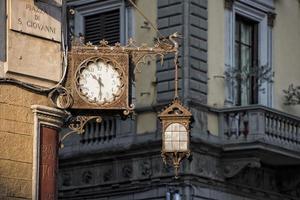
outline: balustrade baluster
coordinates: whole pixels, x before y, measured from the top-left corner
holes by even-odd
[[[95,123],[95,131],[94,136],[94,140],[97,144],[99,141],[99,136],[100,138],[99,133],[99,129],[100,123]]]
[[[268,113],[265,113],[265,131],[266,135],[265,133],[266,140],[270,142],[272,140],[272,136],[270,132],[271,131],[270,122],[270,117]]]
[[[277,121],[275,117],[273,115],[273,133],[276,138],[277,136]]]
[[[293,144],[293,135],[291,130],[292,122],[293,121],[287,120],[287,132],[290,144]]]
[[[109,135],[109,139],[113,139],[112,125],[112,119],[110,119],[112,118],[108,119],[108,127],[107,125],[108,130],[107,130]]]
[[[104,127],[105,120],[103,120],[100,125],[100,139],[101,143],[103,143],[105,138]]]
[[[295,128],[296,125],[294,121],[293,122],[291,125],[291,131],[293,143],[296,147],[297,144],[297,139],[296,135]]]
[[[287,120],[287,134],[289,139],[289,143],[292,144],[293,144],[293,135],[291,130],[292,122],[293,121]]]
[[[115,137],[116,139],[116,119],[112,118],[111,121],[112,119],[112,124],[111,131],[114,139]]]
[[[96,122],[91,122],[90,125],[91,127],[89,136],[89,140],[92,145],[94,143],[95,135],[95,130]]]
[[[288,132],[287,130],[290,140],[290,142],[293,142],[294,141],[293,137],[292,126],[292,121],[290,120],[288,120]]]
[[[107,142],[109,139],[109,127],[108,129],[109,123],[107,119],[104,121],[104,133],[105,141]]]
[[[280,130],[279,132],[280,127],[280,123],[277,117],[275,115],[274,118],[274,134],[276,141],[275,139],[276,143],[280,144],[281,139],[280,134]]]
[[[275,121],[273,116],[272,115],[270,119],[271,121],[271,131],[273,138],[275,134]]]
[[[298,145],[299,144],[300,146],[300,139],[298,131],[298,126],[299,126],[297,122],[295,125],[294,131],[295,133],[295,137]]]
[[[266,112],[265,119],[265,131],[267,134],[268,135],[270,131],[270,126],[269,128],[270,123],[270,119],[268,114]]]
[[[296,127],[295,128],[296,135],[298,144],[300,145],[300,123],[297,123]]]
[[[296,126],[296,122],[294,122],[293,124],[292,131],[293,135],[293,139],[297,144],[297,139]]]
[[[289,141],[289,137],[287,133],[287,123],[285,119],[283,117],[281,120],[282,127],[281,128],[281,133],[283,141],[283,143],[288,143]]]
[[[83,141],[84,143],[88,143],[89,142],[88,137],[89,139],[90,129],[90,123],[87,123],[86,125],[84,134],[82,135]]]
[[[283,143],[282,136],[281,132],[282,134],[281,128],[282,130],[282,123],[280,118],[277,118],[276,122],[277,120],[277,127],[276,134],[277,134],[279,138],[279,142],[282,146]]]
[[[283,133],[286,143],[290,145],[291,141],[291,136],[290,138],[291,135],[289,133],[289,120],[285,119],[283,119],[284,127]]]

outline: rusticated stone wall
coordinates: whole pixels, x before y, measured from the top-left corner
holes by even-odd
[[[32,199],[32,177],[33,165],[32,167],[33,159],[33,146],[34,116],[30,106],[34,104],[47,105],[48,103],[47,97],[35,94],[29,91],[10,85],[0,85],[0,199],[10,200],[17,199]]]

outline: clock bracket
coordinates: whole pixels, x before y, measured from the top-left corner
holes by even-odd
[[[71,133],[82,134],[85,132],[85,126],[88,122],[93,120],[100,124],[102,120],[102,116],[106,114],[128,116],[134,112],[134,105],[130,103],[130,77],[142,71],[142,66],[146,65],[149,59],[159,60],[163,66],[164,58],[167,54],[174,54],[174,65],[178,66],[178,51],[179,45],[176,39],[181,37],[178,33],[174,33],[166,38],[158,38],[153,47],[145,44],[138,46],[133,39],[129,39],[127,44],[123,47],[119,42],[114,45],[109,45],[107,40],[101,40],[99,44],[83,43],[84,38],[75,38],[72,43],[72,48],[68,55],[69,59],[69,63],[67,71],[67,76],[64,85],[60,85],[52,90],[49,94],[48,97],[55,107],[65,110],[70,116],[65,124],[71,131],[65,134],[61,139],[61,147],[63,147],[62,143]],[[109,58],[121,66],[125,73],[126,85],[125,95],[117,101],[106,105],[100,105],[83,102],[81,98],[78,97],[74,87],[73,81],[75,77],[75,73],[80,64],[86,60],[93,57],[103,58],[105,59]],[[175,78],[175,88],[177,88],[178,78]],[[178,97],[177,90],[175,90],[175,98]],[[129,69],[132,65],[133,69]],[[83,116],[81,112],[85,113]],[[100,111],[101,116],[98,115]],[[176,77],[178,76],[176,71]]]

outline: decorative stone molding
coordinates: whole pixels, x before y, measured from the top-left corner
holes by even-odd
[[[62,186],[63,186],[67,187],[72,185],[72,178],[70,173],[64,172],[66,173],[64,173],[61,175],[62,179],[61,177],[62,181]]]
[[[63,125],[64,119],[67,115],[66,113],[61,110],[54,108],[46,106],[40,105],[32,105],[31,107],[32,111],[34,114],[34,123],[38,122],[40,125],[52,128],[60,130]]]
[[[41,154],[40,150],[41,146],[40,136],[41,134],[42,128],[46,127],[50,129],[56,130],[56,131],[58,135],[58,130],[63,126],[64,120],[64,119],[67,115],[66,113],[58,109],[53,108],[51,107],[40,105],[32,105],[31,108],[34,115],[34,122],[33,143],[33,163],[32,184],[32,198],[34,199],[38,199],[39,197],[39,193],[40,187],[39,189],[40,173],[40,160]]]
[[[91,184],[93,180],[94,174],[89,170],[87,170],[83,172],[82,175],[82,183],[85,184]]]
[[[149,177],[152,175],[152,169],[151,162],[146,160],[145,160],[141,162],[140,165],[140,171],[142,176]]]
[[[254,168],[260,168],[261,166],[260,160],[257,158],[244,158],[240,159],[224,159],[223,162],[223,174],[225,178],[231,178],[238,174],[241,170],[247,167]]]
[[[133,168],[132,170],[132,165],[125,165],[122,170],[122,176],[125,178],[131,178],[132,176]]]
[[[113,173],[112,169],[108,169],[104,172],[103,176],[103,180],[104,182],[108,182],[112,180],[113,178]]]

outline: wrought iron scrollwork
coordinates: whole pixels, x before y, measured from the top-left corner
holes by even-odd
[[[176,40],[176,38],[180,38],[181,36],[178,32],[171,34],[168,38],[158,39],[155,43],[153,47],[149,47],[148,45],[144,43],[139,46],[136,43],[131,37],[125,46],[123,46],[119,43],[115,43],[115,45],[109,45],[109,42],[105,40],[101,40],[98,44],[94,44],[90,42],[84,44],[82,41],[84,40],[80,37],[76,39],[74,37],[73,44],[73,49],[76,49],[76,51],[96,51],[94,50],[100,51],[103,53],[127,53],[132,57],[132,62],[135,66],[134,73],[141,72],[141,65],[146,64],[148,59],[154,59],[158,57],[160,58],[161,64],[163,64],[165,54],[174,53],[176,61],[177,62],[179,44]]]
[[[163,152],[161,154],[162,158],[165,165],[173,165],[175,172],[175,178],[177,179],[178,177],[180,165],[181,161],[185,158],[188,158],[190,155],[190,151],[186,152],[167,152],[169,153]]]
[[[49,100],[53,103],[52,104],[58,108],[63,109],[67,109],[71,107],[73,103],[73,99],[70,93],[66,88],[62,86],[57,86],[59,87],[54,88],[48,95]]]
[[[74,133],[77,134],[83,134],[85,131],[85,125],[90,121],[94,120],[98,123],[100,123],[102,122],[102,118],[99,116],[74,116],[76,117],[71,116],[66,123],[67,124],[69,129],[71,129],[71,131],[65,134],[60,140],[60,147],[62,148],[64,147],[63,142],[67,137]]]

